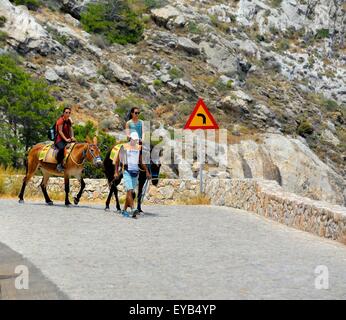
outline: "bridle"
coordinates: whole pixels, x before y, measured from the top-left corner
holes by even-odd
[[[73,149],[72,151],[71,149],[70,157],[73,163],[79,166],[83,165],[86,159],[86,157],[88,153],[92,156],[93,162],[102,161],[101,157],[99,156],[95,156],[94,152],[90,147],[98,147],[94,144],[88,144],[87,142],[87,148],[85,149],[83,149],[82,156],[82,161],[81,163],[77,163],[73,157],[72,154]]]
[[[150,174],[151,178],[151,180],[158,180],[159,178],[158,174],[153,175],[151,167],[152,167],[152,164],[150,163],[146,165]],[[141,171],[145,171],[143,168],[142,170],[139,166],[139,170]],[[157,164],[153,162],[156,166]],[[152,160],[151,161],[152,163]]]

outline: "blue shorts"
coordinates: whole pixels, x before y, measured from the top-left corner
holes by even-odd
[[[138,183],[138,174],[137,177],[132,177],[125,169],[123,174],[125,189],[126,191],[133,190],[135,189]]]

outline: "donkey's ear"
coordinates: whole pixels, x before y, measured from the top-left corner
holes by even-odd
[[[89,136],[86,137],[86,142],[89,144],[91,144],[91,140]]]
[[[97,145],[97,139],[96,135],[93,139],[93,144],[96,145]]]

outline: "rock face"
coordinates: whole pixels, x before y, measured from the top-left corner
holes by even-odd
[[[133,82],[132,75],[118,64],[114,62],[105,62],[114,77],[119,81],[126,84],[132,84]]]
[[[46,72],[45,73],[45,78],[50,82],[55,82],[59,79],[59,75],[55,72],[55,70],[51,68],[47,68]]]
[[[0,0],[0,16],[4,16],[6,19],[6,23],[4,27],[8,36],[7,42],[21,53],[26,53],[30,51],[36,51],[42,55],[46,55],[53,52],[61,50],[62,48],[60,44],[52,39],[45,29],[40,24],[36,22],[35,18],[30,15],[25,6],[15,6],[7,0]]]
[[[269,28],[274,26],[281,30],[285,30],[291,27],[298,29],[305,27],[309,30],[314,31],[318,29],[331,27],[340,32],[344,32],[343,21],[343,16],[342,1],[326,0],[319,0],[302,2],[297,0],[284,0],[277,6],[272,6],[267,1],[261,0],[247,1],[249,0],[240,0],[238,5],[237,16],[237,20],[243,24],[251,25],[257,22],[259,25],[261,32],[269,31]]]
[[[186,51],[187,52],[194,55],[198,55],[200,52],[199,46],[195,43],[189,39],[185,37],[179,37],[178,40],[178,48],[179,48]]]
[[[312,152],[310,148],[297,139],[292,139],[281,135],[273,134],[268,134],[262,137],[263,143],[257,143],[250,140],[229,146],[228,159],[228,169],[233,178],[262,178],[270,180],[276,180],[285,190],[306,196],[314,199],[323,200],[337,204],[346,205],[346,184],[344,179],[324,163]]]
[[[233,77],[238,73],[239,65],[237,58],[226,48],[222,46],[218,45],[213,46],[209,43],[204,41],[200,43],[200,49],[206,54],[207,58],[207,62],[216,68],[221,73],[225,74],[226,76]]]
[[[284,0],[277,6],[271,5],[268,1],[262,0],[256,0],[252,1],[244,0],[240,0],[235,10],[235,15],[238,23],[248,27],[257,25],[261,35],[265,35],[272,34],[274,30],[286,31],[291,30],[299,31],[304,29],[306,44],[321,30],[329,33],[329,37],[325,39],[324,43],[318,51],[321,53],[325,51],[329,57],[333,57],[333,47],[344,47],[346,36],[345,19],[346,15],[345,4],[343,0],[316,0],[312,1]],[[296,53],[288,55],[274,53],[275,60],[280,64],[282,72],[287,78],[300,80],[304,78],[308,78],[312,88],[315,88],[316,92],[322,92],[330,98],[346,103],[345,85],[346,70],[342,67],[343,62],[334,61],[335,69],[335,76],[332,81],[329,77],[321,75],[324,73],[319,63],[313,64],[307,62],[312,57],[308,54],[302,54]],[[309,72],[305,72],[308,65],[312,70]],[[222,11],[231,12],[232,8],[227,11],[224,7]],[[220,15],[222,17],[227,13],[224,13]]]
[[[59,0],[62,10],[63,10],[69,13],[74,17],[78,19],[80,18],[80,15],[83,10],[85,10],[86,6],[90,3],[95,3],[98,1],[96,0]]]
[[[170,5],[165,6],[165,7],[157,9],[153,9],[151,12],[153,18],[155,22],[159,25],[167,27],[170,20],[178,16],[179,16],[180,12],[174,7]]]
[[[322,138],[326,141],[336,146],[340,144],[340,141],[330,130],[326,129],[322,132]]]
[[[317,200],[321,200],[340,205],[346,206],[346,182],[344,178],[336,173],[333,169],[320,160],[314,152],[305,144],[300,140],[287,137],[280,134],[271,134],[269,133],[258,137],[258,142],[251,140],[244,140],[237,144],[228,145],[227,162],[225,166],[219,166],[213,167],[211,163],[220,163],[219,156],[213,157],[208,155],[209,170],[203,176],[214,177],[216,171],[221,175],[229,176],[232,179],[257,179],[274,180],[286,191],[291,192]],[[180,158],[176,158],[176,163],[180,163],[175,170],[176,174],[183,179],[190,179],[195,176],[194,166]]]

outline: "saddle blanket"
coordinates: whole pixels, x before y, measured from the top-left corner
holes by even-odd
[[[110,154],[110,158],[112,161],[115,166],[115,164],[116,160],[119,153],[123,145],[122,143],[120,144],[118,144],[113,147]]]
[[[57,164],[57,156],[58,150],[55,146],[53,142],[49,142],[51,143],[45,144],[45,145],[39,153],[38,157],[40,158],[38,159],[44,161],[42,162],[48,163]],[[64,150],[64,163],[65,163],[75,144],[76,143],[69,143],[71,144],[67,144]]]

